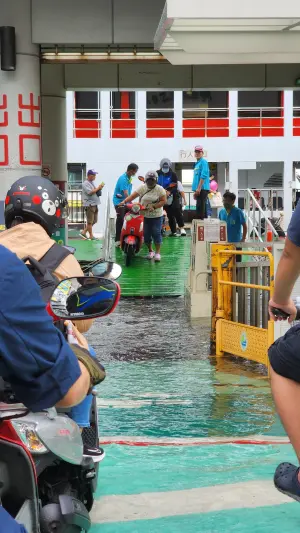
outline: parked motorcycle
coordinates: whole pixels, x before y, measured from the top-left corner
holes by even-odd
[[[92,458],[83,457],[83,446],[81,433],[77,425],[64,413],[59,414],[54,407],[39,413],[30,413],[15,397],[9,385],[2,381],[0,411],[0,496],[3,507],[18,521],[23,524],[29,533],[85,533],[90,529],[91,523],[89,512],[92,507],[97,483],[99,463],[95,464]],[[89,319],[108,315],[116,308],[120,297],[120,286],[111,279],[90,276],[66,279],[57,286],[48,305],[50,313],[55,321]],[[95,403],[91,413],[91,421],[96,432],[94,438],[98,436],[97,411]]]
[[[125,212],[124,221],[121,233],[120,245],[126,257],[125,262],[126,266],[130,266],[132,259],[140,250],[142,246],[144,241],[143,230],[143,222],[144,218],[142,212],[145,208],[141,204],[137,203],[129,203],[122,208]]]

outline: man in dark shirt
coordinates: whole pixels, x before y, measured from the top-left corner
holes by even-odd
[[[278,340],[270,347],[269,351],[271,382],[272,391],[278,413],[292,444],[299,461],[300,461],[300,326],[298,325],[288,331],[286,335]],[[300,273],[300,204],[299,202],[289,225],[284,249],[276,273],[274,293],[269,303],[270,316],[275,320],[277,319],[273,312],[274,308],[280,309],[289,315],[290,324],[296,317],[296,307],[291,298],[291,294],[296,281]],[[283,463],[277,468],[274,479],[275,485],[278,489],[300,502],[300,469],[289,463]]]
[[[97,362],[87,354],[79,361],[61,333],[55,328],[42,300],[39,287],[24,263],[5,247],[0,246],[0,376],[9,382],[18,399],[22,402],[31,410],[36,412],[53,406],[72,407],[83,400],[91,386],[99,382],[97,375]],[[0,515],[1,531],[8,533],[26,533],[24,527],[20,525],[0,506]],[[102,372],[99,367],[99,377]]]

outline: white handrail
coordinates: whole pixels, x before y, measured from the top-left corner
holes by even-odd
[[[110,221],[110,196],[108,193],[107,196],[106,210],[105,223],[104,236],[103,251],[104,259],[106,260],[110,260],[111,258],[111,248]]]
[[[253,225],[253,222],[250,217],[249,219],[247,212],[246,215],[246,219],[248,223],[252,225],[252,232],[254,232],[254,233],[259,240],[260,242],[264,242],[256,227],[256,226]],[[249,237],[250,237],[249,227],[248,229],[248,233]]]
[[[250,199],[251,197],[251,199],[253,203],[252,207],[253,211],[253,227],[256,220],[255,221],[255,216],[256,208],[259,212],[259,233],[261,232],[260,223],[261,217],[265,219],[266,221],[266,225],[265,229],[266,235],[268,230],[267,225],[268,225],[272,231],[273,235],[274,236],[278,237],[278,234],[276,230],[270,220],[265,214],[265,213],[250,189],[247,189],[247,194]],[[250,200],[247,205],[248,209],[248,219],[250,219]]]

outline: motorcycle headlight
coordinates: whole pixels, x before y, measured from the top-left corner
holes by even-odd
[[[35,430],[35,425],[26,422],[18,421],[13,421],[12,423],[15,430],[24,444],[25,444],[29,451],[33,454],[41,454],[48,453],[48,449],[45,446],[41,441]]]
[[[140,209],[140,208],[139,204],[134,204],[132,207],[132,212],[136,214],[139,213]]]

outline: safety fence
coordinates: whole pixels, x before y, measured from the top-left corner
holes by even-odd
[[[212,341],[215,333],[216,356],[222,356],[226,353],[268,366],[267,349],[274,340],[274,323],[268,318],[268,301],[273,292],[274,280],[274,262],[272,254],[266,251],[246,250],[236,250],[233,245],[216,245],[212,244]],[[250,261],[237,262],[238,258],[242,259],[249,257]]]
[[[195,137],[229,137],[229,108],[187,108],[183,109],[182,132],[182,138]]]
[[[294,107],[293,110],[293,136],[300,136],[300,107]]]
[[[128,108],[124,109],[120,109],[110,108],[110,138],[137,138],[137,110]]]
[[[270,107],[272,108],[262,107],[257,108],[249,107],[238,108],[238,137],[284,137],[284,107]]]

